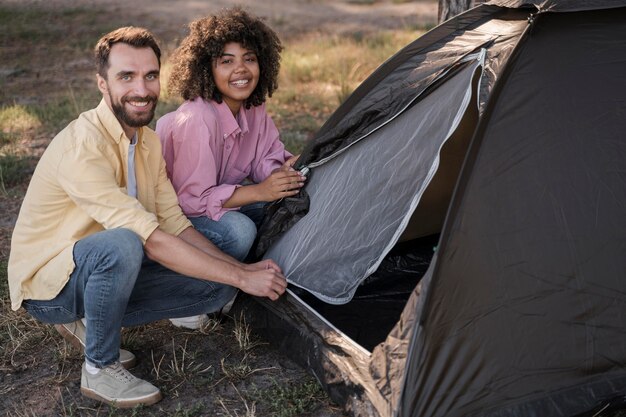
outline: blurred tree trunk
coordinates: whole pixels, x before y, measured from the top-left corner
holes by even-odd
[[[438,9],[438,22],[440,23],[447,20],[452,17],[474,6],[474,0],[439,0]]]

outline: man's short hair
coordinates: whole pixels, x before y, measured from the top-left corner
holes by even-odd
[[[117,43],[123,43],[138,48],[150,47],[154,52],[157,58],[160,67],[160,62],[161,52],[157,42],[153,34],[146,29],[138,27],[129,26],[117,29],[103,36],[97,43],[94,49],[95,64],[98,74],[106,79],[106,74],[109,67],[109,57],[112,46]]]

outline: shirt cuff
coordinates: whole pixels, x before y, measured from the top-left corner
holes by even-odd
[[[228,211],[238,210],[238,207],[228,208],[224,208],[222,205],[230,199],[237,188],[241,187],[241,185],[224,184],[213,188],[210,199],[207,205],[206,213],[207,217],[211,218],[212,220],[217,221]]]

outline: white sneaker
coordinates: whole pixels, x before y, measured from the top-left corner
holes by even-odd
[[[209,320],[208,315],[204,314],[203,315],[191,316],[192,317],[175,318],[169,319],[172,324],[177,327],[182,328],[190,329],[194,330],[202,328]]]
[[[137,405],[148,405],[156,403],[162,399],[162,395],[159,389],[148,382],[135,377],[129,372],[118,362],[98,370],[97,374],[91,374],[86,368],[86,363],[83,364],[81,379],[81,393],[85,396],[121,408],[131,408]]]

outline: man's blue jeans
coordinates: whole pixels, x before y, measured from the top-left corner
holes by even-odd
[[[127,229],[114,229],[96,233],[77,242],[73,249],[74,261],[76,266],[63,290],[53,300],[25,300],[22,305],[34,317],[43,322],[59,324],[72,322],[86,317],[87,340],[85,352],[86,359],[100,368],[118,360],[122,327],[144,324],[161,319],[193,316],[218,311],[236,294],[236,288],[226,285],[183,276],[145,258],[141,240],[135,233]]]
[[[253,244],[257,233],[257,229],[263,220],[265,203],[255,203],[241,207],[238,211],[229,211],[223,214],[219,220],[215,221],[205,216],[195,217],[190,217],[189,219],[197,230],[224,252],[230,255],[241,262],[245,261],[249,251]]]

